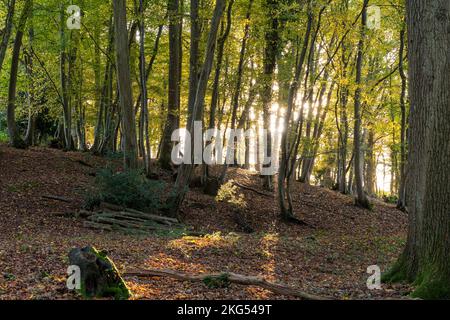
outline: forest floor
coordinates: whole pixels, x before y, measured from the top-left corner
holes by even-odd
[[[93,184],[95,169],[106,165],[108,160],[85,153],[66,152],[45,148],[32,148],[26,151],[12,149],[0,143],[0,299],[80,299],[78,295],[67,290],[65,283],[69,249],[89,245],[106,250],[121,271],[150,268],[172,269],[196,274],[227,271],[245,275],[262,276],[267,280],[282,282],[312,294],[331,296],[338,299],[400,299],[412,290],[406,285],[383,285],[382,290],[368,290],[366,284],[369,275],[365,272],[369,265],[379,265],[382,271],[386,271],[400,253],[405,241],[407,215],[390,205],[376,201],[374,211],[367,211],[356,208],[351,197],[328,190],[296,183],[293,192],[296,215],[308,223],[310,227],[282,223],[279,218],[276,198],[264,196],[249,190],[242,190],[247,204],[245,219],[255,232],[248,234],[240,232],[228,204],[219,202],[195,189],[189,192],[182,213],[186,224],[209,234],[203,237],[162,234],[146,237],[95,231],[83,227],[83,221],[72,216],[82,207],[84,196]],[[133,299],[291,299],[292,297],[279,296],[261,288],[232,285],[228,288],[210,289],[201,283],[182,282],[166,278],[153,278],[145,280],[128,277],[125,279],[133,294]],[[230,169],[230,175],[242,184],[260,189],[260,176],[240,169]],[[61,196],[74,200],[69,203],[45,199],[43,195]]]

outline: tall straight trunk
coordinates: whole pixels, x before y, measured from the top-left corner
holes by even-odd
[[[376,179],[376,164],[374,151],[375,143],[375,133],[373,128],[370,128],[369,130],[367,142],[366,165],[366,175],[365,173],[366,181],[366,189],[368,194],[372,196],[376,193],[375,189]]]
[[[64,4],[61,4],[60,7],[60,80],[63,110],[64,137],[65,146],[64,146],[66,150],[70,150],[73,148],[72,141],[72,120],[71,107],[69,102],[68,87],[66,69],[67,56],[66,47],[66,36],[65,31],[66,27],[65,8]]]
[[[264,72],[261,81],[261,94],[260,94],[263,113],[264,129],[267,130],[267,138],[266,155],[269,160],[272,156],[272,148],[271,117],[271,112],[270,114],[273,92],[272,88],[273,86],[274,76],[278,54],[280,49],[280,44],[279,15],[279,1],[275,0],[266,0],[268,25],[264,36],[265,38],[265,45],[263,63]],[[263,176],[263,188],[269,191],[273,191],[273,176],[269,175]],[[270,163],[264,163],[262,167],[269,168],[274,164]]]
[[[126,0],[113,0],[114,13],[115,39],[116,59],[118,86],[120,99],[119,100],[122,118],[122,128],[124,148],[124,160],[125,168],[130,169],[135,169],[138,167],[137,156],[137,147],[135,121],[135,115],[134,115],[130,73],[129,54],[127,26],[126,9]]]
[[[450,164],[449,160],[450,146],[448,139],[450,135],[450,76],[450,17],[450,2],[446,0],[429,0],[419,1],[407,0],[408,45],[409,53],[409,85],[410,109],[408,141],[408,166],[406,182],[406,201],[409,218],[408,238],[405,250],[392,270],[385,276],[385,280],[405,280],[414,282],[416,288],[412,295],[424,299],[450,299]]]
[[[356,194],[355,205],[365,208],[370,208],[371,206],[367,196],[364,191],[363,184],[363,175],[362,168],[363,159],[361,145],[362,140],[361,137],[361,129],[362,117],[361,113],[362,77],[363,55],[366,35],[367,15],[367,7],[369,0],[364,0],[362,14],[362,22],[360,35],[360,39],[358,45],[358,50],[356,68],[356,79],[355,83],[357,87],[354,99],[355,104],[354,109],[354,168],[355,178]]]
[[[7,116],[7,121],[10,144],[16,148],[25,148],[26,146],[25,142],[22,139],[18,130],[17,129],[15,119],[16,96],[17,82],[17,77],[18,71],[19,59],[24,31],[28,17],[32,9],[32,4],[31,0],[27,0],[22,11],[18,26],[14,43],[11,65],[9,85],[8,95]]]
[[[208,128],[212,130],[215,126],[215,122],[216,112],[219,100],[219,87],[223,61],[224,51],[225,44],[228,37],[231,29],[232,19],[232,7],[234,3],[234,0],[230,0],[228,6],[226,27],[222,22],[222,27],[223,31],[218,39],[216,63],[214,79],[211,99],[211,103],[209,119],[209,124]]]
[[[161,148],[159,162],[162,168],[167,169],[171,169],[171,159],[172,143],[171,138],[172,134],[179,126],[180,94],[180,77],[181,73],[180,66],[181,53],[180,38],[181,34],[180,32],[181,26],[180,9],[179,0],[168,0],[169,32],[169,72],[168,77],[169,81],[168,96],[168,109],[166,122],[163,134],[163,138]]]
[[[145,32],[144,11],[144,7],[143,0],[140,0],[139,5],[139,18],[140,52],[140,75],[141,97],[142,118],[143,134],[143,139],[145,143],[143,150],[143,154],[145,170],[148,176],[150,173],[150,168],[151,150],[150,145],[149,122],[149,113],[148,108],[147,87],[146,67],[145,50]]]
[[[104,113],[108,80],[111,76],[112,70],[110,66],[111,64],[110,60],[106,57],[105,73],[103,83],[101,79],[101,51],[99,46],[95,46],[94,70],[95,86],[95,105],[97,112],[97,118],[94,133],[94,141],[90,151],[96,153],[100,153],[100,147],[103,136],[103,125]],[[108,37],[108,44],[106,52],[108,56],[112,53],[113,43],[113,17],[111,16],[109,20]],[[100,40],[100,26],[97,24],[94,30],[94,37],[97,44]]]
[[[225,0],[216,0],[216,4],[211,22],[211,25],[207,42],[204,62],[201,69],[194,106],[192,113],[196,114],[200,108],[204,108],[204,103],[207,86],[213,63],[216,45],[217,35],[220,23],[225,7]],[[190,181],[193,168],[193,164],[185,164],[180,167],[175,185],[175,189],[172,196],[168,200],[171,210],[170,214],[179,218],[179,211],[185,197]],[[187,124],[187,131],[193,137],[194,120]],[[194,150],[193,145],[193,140],[192,138],[190,147],[192,151]],[[193,159],[193,152],[191,152],[191,163]]]
[[[288,221],[298,221],[294,215],[291,195],[290,190],[290,178],[293,172],[289,172],[292,162],[295,161],[295,156],[292,160],[291,145],[289,139],[290,131],[292,130],[290,125],[292,116],[294,109],[294,103],[299,87],[303,72],[303,67],[306,57],[311,35],[313,20],[312,5],[311,0],[308,4],[308,20],[301,51],[300,56],[296,65],[294,78],[291,82],[288,95],[287,108],[284,120],[284,129],[281,140],[281,155],[278,179],[278,199],[280,207],[281,218]],[[287,199],[287,206],[286,203],[286,197]]]
[[[310,177],[312,173],[314,165],[320,146],[320,142],[325,124],[326,119],[328,114],[331,102],[331,99],[335,85],[335,81],[333,81],[329,89],[324,108],[323,113],[321,107],[319,107],[315,123],[313,135],[312,150],[312,155],[311,159],[307,163],[307,168],[305,168],[305,172],[304,181],[308,182],[310,181]],[[320,102],[323,99],[319,99]],[[322,104],[322,102],[319,103]]]
[[[232,110],[231,119],[231,124],[230,126],[233,131],[236,129],[237,119],[237,114],[239,106],[239,100],[241,91],[243,74],[244,74],[244,69],[245,57],[247,48],[247,44],[250,34],[250,22],[251,12],[253,4],[253,0],[249,0],[247,9],[246,18],[246,23],[244,27],[244,35],[241,44],[237,74],[237,78],[235,84],[231,105]],[[238,137],[234,136],[232,141],[228,141],[228,148],[227,153],[233,152],[233,164],[236,165],[237,163],[237,157],[238,143],[237,138]],[[225,179],[228,166],[226,163],[223,167],[220,180],[222,184]]]
[[[3,35],[0,44],[0,72],[1,74],[2,67],[8,46],[11,34],[12,33],[13,21],[15,10],[15,6],[16,0],[10,0],[9,2],[7,15],[5,25],[3,32]]]
[[[227,15],[226,22],[222,21],[221,26],[221,30],[220,35],[217,41],[217,45],[216,62],[214,79],[212,89],[210,109],[209,118],[208,129],[214,129],[215,125],[216,115],[219,102],[219,88],[222,69],[225,45],[231,30],[232,20],[232,8],[235,0],[229,0],[227,11]],[[203,171],[203,179],[206,180],[210,175],[209,169],[207,165],[205,165]],[[212,141],[207,142],[207,147],[214,142]],[[221,124],[219,120],[218,125],[218,129],[220,129]],[[227,66],[225,66],[225,71],[227,71]],[[223,90],[224,92],[227,90]]]
[[[407,154],[406,137],[406,123],[407,119],[406,104],[406,92],[407,78],[405,73],[403,61],[405,46],[405,28],[403,27],[400,32],[400,41],[399,64],[399,70],[402,86],[401,84],[400,106],[401,110],[400,145],[400,174],[399,193],[397,207],[400,209],[405,209],[406,205],[405,192],[406,183],[405,185],[406,171]]]
[[[197,89],[199,73],[199,47],[201,35],[201,31],[199,17],[199,0],[190,0],[190,18],[191,22],[190,39],[190,62],[189,85],[188,108],[188,122],[191,121],[191,116],[195,117],[195,120],[199,121],[201,118],[201,114],[193,115],[192,112],[195,101],[195,96]]]
[[[35,100],[34,89],[34,74],[33,55],[31,54],[31,50],[33,45],[34,35],[34,29],[32,24],[33,14],[33,10],[31,10],[30,15],[30,25],[28,33],[28,45],[29,51],[26,56],[26,71],[28,79],[28,95],[27,99],[28,103],[28,120],[27,129],[25,137],[25,143],[29,146],[34,146],[36,143],[36,125],[37,117],[36,113],[34,109]]]

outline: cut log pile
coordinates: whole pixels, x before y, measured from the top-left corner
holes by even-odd
[[[192,235],[195,233],[186,229],[186,226],[182,225],[177,219],[150,213],[143,212],[129,208],[126,208],[112,204],[106,203],[101,203],[99,211],[94,212],[83,210],[79,211],[78,216],[86,219],[83,226],[93,229],[108,231],[120,231],[131,234],[136,234],[147,235],[159,231],[186,231],[187,234]]]

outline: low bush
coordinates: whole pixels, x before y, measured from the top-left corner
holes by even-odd
[[[96,206],[101,202],[106,202],[117,205],[138,210],[156,210],[163,209],[163,203],[160,196],[164,193],[165,184],[163,182],[147,179],[143,173],[139,170],[134,170],[122,172],[114,172],[108,169],[102,169],[97,173],[95,183],[95,189],[93,193],[89,193],[86,197],[86,202],[85,206],[89,209]]]

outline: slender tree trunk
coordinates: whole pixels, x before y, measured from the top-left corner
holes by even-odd
[[[22,139],[18,130],[17,129],[15,119],[16,96],[17,82],[17,77],[18,71],[19,59],[22,43],[22,41],[27,20],[32,9],[32,4],[31,0],[26,0],[19,22],[14,43],[11,65],[9,87],[8,94],[7,117],[7,121],[10,144],[16,148],[25,148],[26,146],[25,142]]]
[[[356,194],[355,204],[358,206],[369,209],[371,205],[364,191],[363,184],[363,176],[362,167],[363,159],[361,149],[361,125],[362,121],[361,108],[361,98],[362,90],[361,86],[362,82],[362,77],[363,55],[366,35],[367,15],[367,10],[368,0],[364,0],[362,15],[361,37],[359,41],[358,48],[356,71],[356,84],[357,88],[355,93],[354,122],[354,168],[355,176]]]
[[[376,164],[374,151],[375,143],[375,136],[374,129],[370,127],[368,135],[367,147],[366,162],[366,185],[367,193],[372,196],[376,193],[375,189],[376,179]]]
[[[181,21],[179,0],[168,0],[169,30],[169,72],[168,77],[169,81],[168,98],[168,110],[166,124],[164,129],[159,161],[161,167],[168,170],[171,169],[171,157],[172,145],[171,137],[173,132],[179,127],[180,91],[180,77],[181,73],[180,66],[181,53],[180,38]]]
[[[232,102],[231,126],[231,130],[235,131],[237,120],[237,113],[239,106],[239,100],[241,91],[243,74],[244,74],[244,65],[246,52],[247,48],[247,44],[250,34],[250,22],[251,12],[253,4],[253,0],[249,0],[247,9],[246,18],[246,23],[244,29],[244,36],[241,43],[241,47],[240,51],[237,75]],[[227,155],[232,153],[233,162],[233,166],[237,164],[237,158],[238,144],[237,137],[233,136],[231,141],[228,141]],[[229,164],[224,164],[221,175],[221,183],[224,182]],[[232,158],[227,156],[227,160],[228,159]]]
[[[402,83],[401,88],[400,102],[401,114],[400,153],[400,173],[399,194],[398,199],[397,208],[404,210],[406,206],[405,191],[406,186],[405,182],[406,174],[407,152],[406,139],[406,123],[407,119],[406,104],[406,91],[407,79],[404,68],[403,61],[404,52],[405,46],[405,28],[403,27],[400,32],[400,41],[399,64],[399,71]]]
[[[216,0],[216,4],[211,22],[210,30],[206,46],[206,50],[204,62],[201,69],[194,106],[192,113],[197,114],[199,108],[203,108],[207,86],[213,63],[216,44],[217,35],[220,23],[225,7],[225,0]],[[181,167],[178,174],[174,192],[172,196],[168,200],[171,210],[170,214],[179,218],[179,211],[187,192],[193,168],[193,164],[188,164],[184,163]],[[187,124],[187,132],[193,136],[194,120]],[[194,150],[192,138],[190,147],[192,151]],[[193,159],[193,152],[191,152],[191,163]]]
[[[189,85],[188,108],[188,115],[190,117],[194,116],[196,121],[198,121],[202,118],[200,114],[194,115],[192,113],[195,101],[195,94],[196,94],[199,76],[199,47],[201,35],[200,23],[199,18],[199,0],[190,0],[190,17],[191,21],[190,40],[190,62]],[[189,118],[188,123],[192,120]]]
[[[9,2],[7,15],[5,25],[5,27],[3,31],[3,35],[0,44],[0,72],[1,74],[2,67],[8,46],[11,34],[12,33],[13,21],[15,10],[15,6],[16,0],[10,0]]]
[[[296,66],[294,78],[290,85],[287,104],[287,109],[284,120],[284,129],[281,140],[281,156],[278,180],[278,198],[282,219],[289,221],[298,221],[294,216],[291,196],[290,191],[290,178],[293,172],[289,172],[289,168],[291,165],[291,161],[295,161],[295,154],[293,160],[289,139],[290,131],[292,130],[290,124],[294,108],[294,101],[302,78],[303,66],[305,61],[310,40],[313,21],[312,5],[309,1],[308,8],[308,21],[300,55]],[[286,197],[288,202],[286,206]]]
[[[219,88],[223,62],[224,50],[226,41],[230,33],[232,21],[232,8],[235,0],[229,0],[227,12],[227,17],[226,26],[222,20],[221,29],[221,33],[217,43],[216,65],[214,78],[212,90],[210,110],[209,119],[208,129],[214,129],[215,127],[216,111],[218,106],[219,100]],[[208,179],[209,173],[208,166],[205,164],[204,173],[204,178]],[[211,141],[206,144],[210,145],[214,141]],[[218,129],[220,129],[220,120],[218,124]]]
[[[65,31],[66,27],[65,8],[64,4],[61,4],[60,7],[60,80],[63,110],[64,137],[65,147],[66,150],[72,150],[73,146],[72,141],[72,120],[71,107],[69,101],[67,82],[66,65],[67,58],[66,47],[66,36]]]
[[[264,70],[261,81],[261,94],[260,94],[263,112],[264,129],[267,130],[267,138],[266,155],[269,160],[272,156],[272,139],[270,114],[273,93],[272,86],[273,88],[274,74],[281,41],[279,33],[280,33],[279,26],[279,1],[275,0],[266,0],[267,14],[268,23],[267,30],[264,36],[265,38],[265,45],[263,63]],[[265,190],[273,191],[273,176],[269,175],[265,175],[263,178],[263,186]],[[274,164],[270,163],[264,163],[263,168],[269,168]]]
[[[124,164],[127,169],[135,169],[138,167],[137,156],[137,147],[135,121],[135,115],[134,115],[130,73],[129,54],[127,26],[126,9],[126,0],[113,0],[114,7],[115,41],[117,74],[119,93],[119,101],[121,109],[122,119],[122,129],[124,141]]]
[[[433,0],[417,1],[407,0],[407,13],[409,61],[409,94],[411,107],[409,120],[408,149],[409,154],[406,184],[406,208],[409,215],[408,239],[405,250],[392,270],[385,276],[385,280],[395,281],[406,280],[413,282],[417,286],[412,296],[427,299],[450,299],[450,164],[449,160],[450,146],[448,139],[450,135],[450,76],[450,32],[450,2],[446,0]]]
[[[27,96],[28,104],[28,122],[27,129],[25,137],[25,142],[28,146],[32,146],[36,145],[36,125],[37,117],[36,113],[34,109],[35,101],[35,97],[34,90],[35,92],[34,81],[34,73],[33,56],[31,52],[33,44],[34,36],[34,29],[32,24],[33,14],[33,10],[31,10],[30,15],[30,20],[31,24],[29,28],[28,35],[29,41],[28,45],[29,51],[26,56],[26,71],[28,79],[28,98]]]
[[[149,127],[149,112],[148,108],[147,87],[146,67],[145,50],[145,30],[144,11],[144,7],[143,0],[140,0],[139,5],[139,18],[140,52],[140,73],[141,95],[142,120],[143,132],[143,144],[145,144],[143,149],[144,153],[143,154],[145,170],[147,175],[149,175],[151,170],[150,166],[151,156],[150,140]]]

